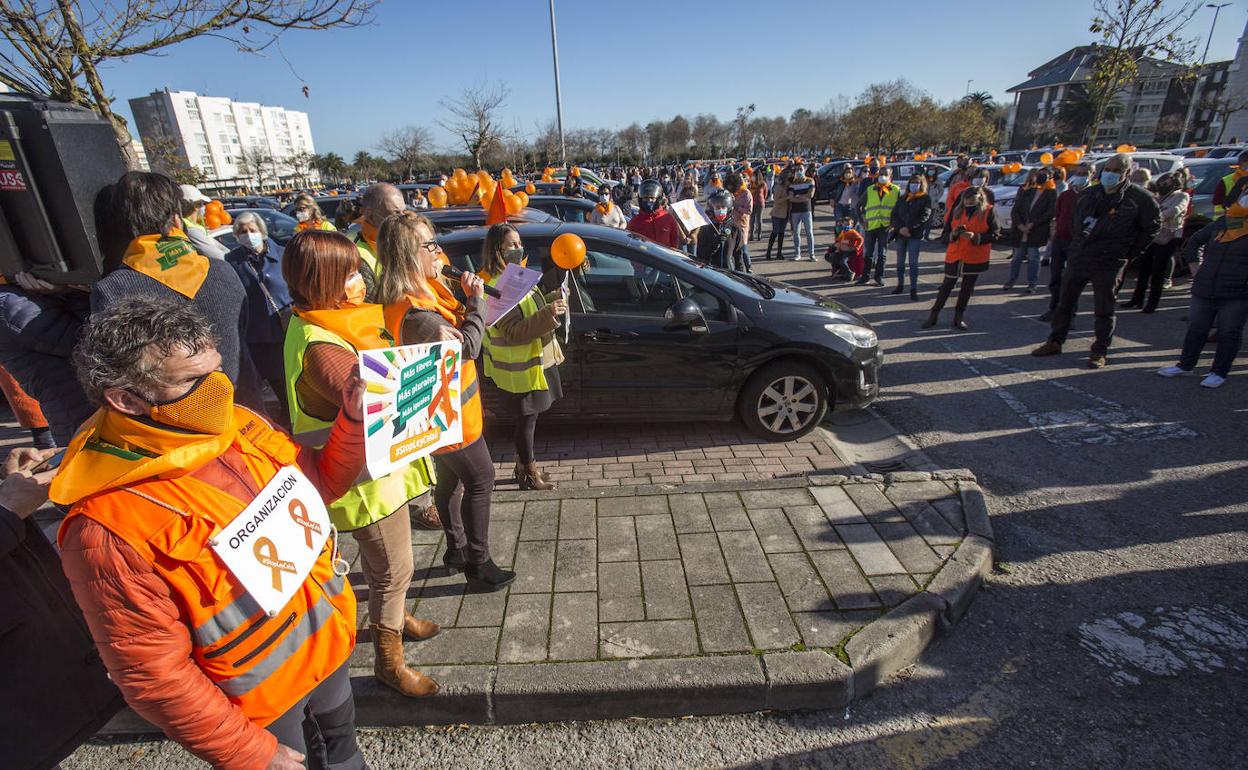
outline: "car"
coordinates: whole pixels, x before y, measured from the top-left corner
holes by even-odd
[[[267,196],[228,196],[219,199],[225,209],[262,208],[274,210],[280,210],[283,206],[277,199]]]
[[[816,202],[830,201],[831,196],[836,189],[844,169],[848,165],[856,170],[865,164],[862,160],[836,160],[823,165],[816,172]],[[902,185],[915,173],[927,173],[928,169],[936,168],[939,174],[949,171],[949,165],[926,161],[897,161],[884,164],[891,171],[894,183]]]
[[[535,194],[529,197],[528,204],[529,208],[544,212],[562,221],[569,222],[585,222],[596,205],[596,201],[571,196]]]
[[[563,196],[563,182],[538,182],[521,183],[510,188],[512,192],[527,191],[527,184],[533,184],[535,191],[532,195],[542,195]]]
[[[339,195],[317,196],[313,199],[326,219],[330,221],[335,220],[339,208],[355,199],[356,195],[352,193],[346,193]],[[293,201],[281,209],[281,213],[293,217],[295,205]]]
[[[427,194],[429,189],[436,185],[436,183],[420,182],[414,183],[404,183],[396,185],[404,197],[405,202],[409,204],[413,201],[415,191],[420,191],[422,195]]]
[[[484,227],[488,214],[480,205],[465,205],[463,206],[449,206],[439,209],[424,209],[419,212],[431,220],[438,234],[465,228]],[[545,212],[532,208],[525,208],[514,214],[509,216],[507,221],[514,224],[525,223],[559,223],[557,218]]]
[[[605,183],[611,186],[611,182],[609,182],[594,172],[583,167],[579,167],[579,173],[583,183],[588,183],[598,187]],[[568,173],[566,169],[558,169],[552,173],[552,177],[559,181],[563,181],[566,177]]]
[[[1161,175],[1178,169],[1184,165],[1184,158],[1167,152],[1130,152],[1130,156],[1134,165],[1148,168],[1154,179]],[[1110,159],[1114,157],[1114,153],[1095,153],[1084,157],[1083,161],[1091,164],[1093,174],[1099,173],[1102,166]]]
[[[1214,192],[1223,177],[1233,172],[1236,164],[1236,157],[1210,158],[1188,159],[1184,161],[1184,166],[1193,174],[1191,204],[1188,218],[1185,224],[1185,234],[1189,234],[1212,221],[1216,216],[1213,203]]]
[[[861,409],[876,400],[883,357],[875,332],[864,318],[841,303],[795,287],[743,273],[722,271],[629,232],[593,224],[518,224],[529,267],[544,272],[543,287],[554,291],[567,274],[552,267],[550,245],[559,234],[575,233],[587,246],[585,270],[572,272],[569,299],[570,330],[556,330],[567,360],[559,369],[565,395],[545,415],[562,420],[619,422],[741,419],[753,433],[771,440],[796,439],[814,430],[828,411]],[[465,229],[437,238],[451,263],[462,270],[478,270],[485,229]],[[481,390],[488,419],[502,419],[498,393],[488,381]]]
[[[269,237],[278,244],[284,246],[295,235],[298,222],[293,217],[269,208],[227,208],[226,210],[235,220],[240,214],[249,213],[256,214],[264,220],[268,231]],[[232,231],[232,226],[225,226],[214,230],[209,234],[229,250],[236,248],[239,244]]]
[[[1023,166],[1017,171],[1006,173],[1000,172],[1001,167],[997,166],[998,175],[994,183],[990,178],[990,187],[993,197],[995,215],[999,226],[1004,230],[1011,226],[1012,210],[1019,191],[1029,176],[1031,171],[1040,166]]]
[[[1248,148],[1246,145],[1213,145],[1204,146],[1177,148],[1165,151],[1168,153],[1191,159],[1215,159],[1231,157],[1237,157],[1239,153]]]

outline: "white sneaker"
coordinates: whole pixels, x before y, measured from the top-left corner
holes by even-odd
[[[1226,378],[1224,378],[1211,372],[1202,379],[1200,383],[1201,386],[1207,388],[1217,388],[1221,386],[1226,382]]]
[[[1156,373],[1161,376],[1169,378],[1184,376],[1190,376],[1194,374],[1194,370],[1186,370],[1176,365],[1159,369]]]

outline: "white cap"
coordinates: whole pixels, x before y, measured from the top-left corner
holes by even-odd
[[[202,202],[206,203],[212,200],[207,196],[197,187],[193,185],[184,184],[180,185],[183,201]]]

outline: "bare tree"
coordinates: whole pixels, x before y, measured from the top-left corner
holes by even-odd
[[[257,52],[269,47],[286,29],[315,30],[358,26],[368,22],[377,0],[122,0],[90,3],[86,14],[78,0],[0,0],[0,31],[13,50],[0,52],[0,82],[16,90],[41,94],[92,109],[113,123],[121,150],[131,164],[135,161],[124,121],[112,111],[112,101],[101,76],[102,65],[137,55],[156,54],[171,45],[206,35],[225,39],[244,52]]]
[[[313,153],[301,151],[286,158],[286,163],[294,178],[294,182],[301,187],[307,187],[311,173],[315,166],[317,156]]]
[[[419,126],[407,126],[383,135],[378,144],[378,149],[390,157],[400,169],[405,170],[404,178],[412,177],[421,160],[432,150],[433,144],[431,132],[426,128]]]
[[[1235,114],[1248,109],[1248,99],[1238,98],[1232,94],[1228,93],[1221,96],[1207,97],[1200,106],[1204,109],[1211,110],[1220,121],[1220,126],[1215,143],[1221,143],[1229,120]]]
[[[242,149],[238,156],[238,165],[247,176],[255,180],[257,188],[263,188],[266,180],[273,169],[275,161],[272,155],[262,145],[254,145]]]
[[[459,137],[472,160],[475,168],[481,168],[482,156],[485,151],[501,143],[504,138],[504,131],[499,114],[511,91],[501,83],[490,89],[480,85],[466,88],[458,99],[439,101],[440,106],[448,112],[449,116],[438,124]]]
[[[198,185],[205,181],[206,176],[201,170],[190,163],[177,141],[169,137],[150,137],[143,140],[144,150],[150,167],[153,171],[165,174],[180,184]]]
[[[752,138],[750,131],[750,118],[756,110],[756,105],[752,103],[744,107],[738,107],[733,123],[738,153],[744,155],[748,153]]]

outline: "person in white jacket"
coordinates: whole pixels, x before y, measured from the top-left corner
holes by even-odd
[[[1158,201],[1161,212],[1161,230],[1137,262],[1139,267],[1136,286],[1130,299],[1121,305],[1125,308],[1136,308],[1145,313],[1153,313],[1160,301],[1166,282],[1170,279],[1174,265],[1174,255],[1182,241],[1183,226],[1187,215],[1191,197],[1185,189],[1189,183],[1186,168],[1160,176],[1152,186],[1152,191]]]
[[[609,189],[604,187],[598,196],[599,202],[590,213],[589,219],[591,223],[604,225],[618,229],[626,229],[628,220],[621,208],[612,201]]]

